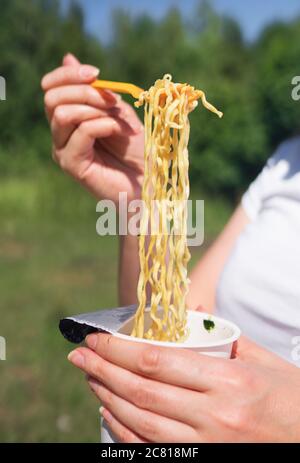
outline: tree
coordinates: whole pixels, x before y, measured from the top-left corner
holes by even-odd
[[[43,111],[43,98],[40,86],[41,75],[59,65],[64,54],[69,51],[75,53],[84,62],[95,64],[101,68],[102,78],[133,82],[145,89],[166,73],[171,73],[175,81],[187,82],[205,91],[209,100],[224,112],[224,118],[219,120],[200,106],[191,114],[190,171],[192,183],[203,190],[233,198],[240,194],[260,169],[267,158],[278,143],[297,132],[299,127],[299,104],[291,99],[291,81],[293,76],[299,74],[297,67],[300,53],[300,18],[288,23],[275,23],[267,28],[253,45],[245,43],[242,32],[236,21],[229,17],[217,14],[209,0],[201,0],[190,18],[183,18],[179,10],[172,7],[159,22],[146,14],[133,16],[121,9],[113,12],[113,32],[111,42],[105,46],[86,32],[84,14],[78,3],[73,0],[68,11],[62,15],[58,0],[0,0],[0,41],[1,53],[0,72],[7,80],[7,101],[0,103],[0,173],[8,168],[7,156],[15,158],[20,169],[26,170],[23,152],[42,162],[49,158],[50,138]]]

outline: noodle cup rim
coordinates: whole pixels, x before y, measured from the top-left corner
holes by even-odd
[[[188,349],[203,349],[219,347],[226,346],[232,344],[240,338],[241,334],[241,329],[234,323],[230,321],[220,317],[204,312],[190,310],[188,311],[198,315],[202,319],[207,318],[223,325],[223,327],[227,327],[232,329],[233,333],[230,337],[217,341],[198,343],[190,344],[165,341],[147,340],[149,339],[139,338],[117,332],[112,334],[115,336],[122,339],[134,342],[149,344],[164,347],[168,347]]]

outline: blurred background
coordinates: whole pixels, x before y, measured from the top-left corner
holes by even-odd
[[[0,0],[0,75],[6,79],[7,87],[6,101],[0,101],[0,335],[7,339],[7,361],[0,361],[0,442],[95,442],[99,440],[98,404],[89,392],[83,377],[65,359],[72,347],[58,333],[58,320],[64,316],[117,305],[116,284],[118,243],[115,237],[100,237],[96,235],[96,201],[60,171],[50,158],[51,143],[44,113],[40,81],[43,74],[60,65],[64,53],[73,52],[83,62],[100,66],[103,79],[129,81],[146,88],[165,73],[171,73],[175,81],[185,81],[206,91],[209,100],[225,113],[222,122],[200,108],[191,115],[192,128],[190,146],[192,195],[205,200],[205,244],[199,249],[192,249],[192,265],[223,226],[242,193],[280,141],[299,132],[299,104],[291,99],[291,77],[300,74],[300,6],[298,0],[246,0],[184,1],[158,0],[77,0]]]

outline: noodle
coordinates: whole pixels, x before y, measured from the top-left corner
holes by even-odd
[[[186,320],[187,316],[185,299],[188,291],[187,263],[191,257],[187,246],[187,200],[189,196],[188,157],[189,124],[188,115],[197,105],[199,97],[207,109],[222,117],[222,113],[207,102],[204,93],[189,85],[172,83],[170,74],[166,74],[163,79],[157,80],[149,90],[142,93],[135,106],[145,105],[145,168],[142,192],[143,209],[140,227],[139,246],[140,274],[137,289],[139,305],[135,316],[132,336],[163,341],[182,341],[187,337]],[[151,296],[150,308],[151,326],[145,333],[144,320],[148,292]],[[150,238],[145,239],[149,232]]]

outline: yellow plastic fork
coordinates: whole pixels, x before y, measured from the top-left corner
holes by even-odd
[[[91,84],[94,88],[99,89],[108,89],[118,93],[124,93],[129,94],[133,96],[133,98],[138,99],[140,95],[144,90],[141,88],[135,85],[130,83],[118,82],[103,80],[97,80]]]

